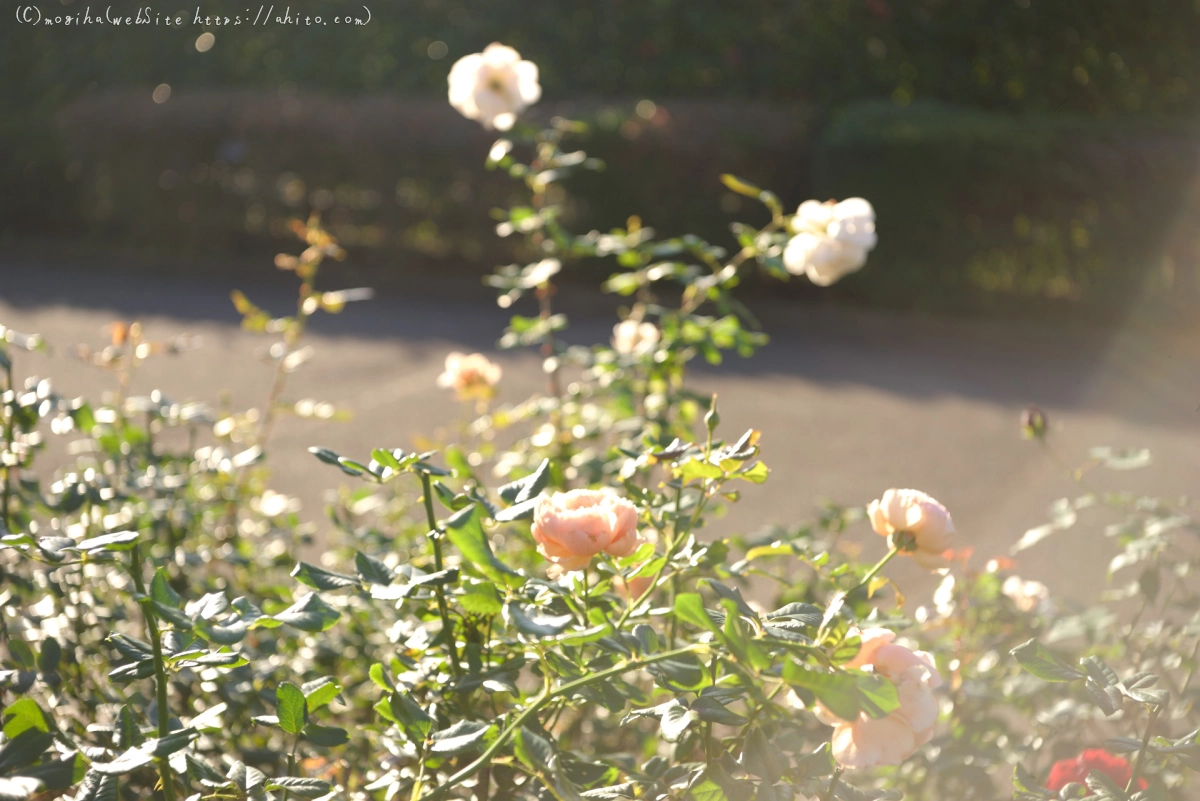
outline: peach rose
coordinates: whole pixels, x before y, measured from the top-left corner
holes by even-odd
[[[445,370],[437,379],[438,387],[454,389],[460,400],[486,400],[494,394],[494,388],[501,378],[502,372],[500,367],[486,358],[483,354],[477,353],[467,355],[460,352],[451,352],[445,358]]]
[[[618,575],[613,578],[613,588],[628,604],[632,604],[640,599],[645,592],[649,589],[654,580],[654,576],[647,576],[631,578],[627,581],[622,577]]]
[[[872,502],[867,509],[868,516],[875,531],[882,536],[892,538],[892,543],[900,547],[901,552],[911,555],[918,564],[930,570],[945,568],[950,564],[945,552],[950,548],[955,532],[953,521],[944,506],[924,492],[908,489],[888,489],[880,499]]]
[[[813,710],[821,722],[834,727],[831,739],[832,753],[839,763],[847,767],[862,768],[899,764],[931,739],[938,715],[938,706],[933,690],[942,684],[931,654],[910,649],[894,643],[895,634],[888,629],[872,628],[861,632],[862,646],[856,657],[844,666],[848,668],[871,668],[875,674],[885,677],[895,685],[899,696],[900,706],[885,717],[874,719],[862,712],[855,721],[843,720],[817,704]]]
[[[596,554],[603,552],[616,557],[626,556],[633,552],[641,541],[638,534],[638,511],[632,503],[610,492],[583,489],[541,496],[535,508],[532,532],[540,553],[556,567],[558,572],[585,568]]]

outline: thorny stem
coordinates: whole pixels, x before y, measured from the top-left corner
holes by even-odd
[[[1145,756],[1154,726],[1161,712],[1161,707],[1156,707],[1150,713],[1148,718],[1146,727],[1130,778],[1125,788],[1126,794],[1130,793],[1137,783],[1142,769]]]
[[[454,774],[443,784],[437,787],[426,797],[427,801],[436,801],[443,798],[455,787],[478,772],[489,763],[523,725],[551,702],[562,697],[568,697],[577,690],[594,683],[601,682],[630,671],[642,668],[654,663],[675,658],[686,653],[707,649],[707,645],[693,644],[685,647],[625,662],[603,671],[560,685],[557,690],[550,690],[548,673],[546,687],[512,721],[477,759]]]
[[[435,565],[435,570],[440,572],[443,568],[443,558],[441,548],[441,533],[438,528],[433,504],[430,474],[421,470],[419,474],[422,483],[424,504],[430,529],[429,536],[433,546]],[[457,650],[455,630],[450,620],[443,585],[435,585],[435,593],[444,636],[449,650],[452,669],[456,676],[461,676],[461,670]]]
[[[159,738],[165,737],[169,734],[170,714],[168,703],[168,693],[167,676],[162,648],[161,637],[156,618],[151,607],[152,600],[147,593],[142,573],[143,569],[140,545],[135,544],[131,551],[131,564],[130,573],[138,593],[148,635],[151,642],[156,688],[157,725]],[[176,796],[171,769],[167,759],[163,757],[155,760],[159,770],[165,798],[169,801],[175,801]]]

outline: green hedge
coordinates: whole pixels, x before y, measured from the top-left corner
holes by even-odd
[[[1118,308],[1146,290],[1164,287],[1164,266],[1170,273],[1170,252],[1178,243],[1178,220],[1189,212],[1197,158],[1194,129],[1177,123],[1138,121],[1103,122],[1071,116],[1011,115],[925,104],[901,108],[889,103],[863,103],[845,111],[823,132],[814,163],[814,190],[819,197],[866,196],[876,205],[881,243],[872,258],[871,276],[847,286],[863,298],[921,308],[943,307],[955,303],[991,306],[1034,298],[1075,301],[1096,308]],[[1175,280],[1195,287],[1194,271]]]

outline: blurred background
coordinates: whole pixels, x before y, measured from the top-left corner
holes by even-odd
[[[572,204],[574,229],[609,228],[634,212],[664,235],[693,231],[716,241],[728,238],[727,221],[761,214],[718,185],[716,175],[730,171],[776,190],[790,205],[810,197],[866,196],[877,206],[881,239],[871,273],[822,294],[847,302],[926,311],[1112,314],[1148,294],[1197,296],[1197,113],[1200,106],[1200,12],[1193,0],[1095,0],[1084,7],[1040,0],[764,0],[746,5],[704,0],[597,1],[584,4],[401,0],[369,4],[369,25],[197,26],[192,5],[115,3],[112,12],[186,16],[182,28],[3,25],[3,152],[0,237],[33,253],[143,260],[274,255],[289,217],[319,210],[377,284],[431,271],[478,275],[516,256],[479,221],[509,199],[510,181],[477,168],[489,137],[445,103],[446,75],[453,61],[494,41],[509,43],[540,66],[545,95],[536,115],[570,114],[594,123],[586,148],[613,167],[574,186],[585,199]],[[363,5],[343,0],[311,0],[291,13],[364,16]],[[244,2],[203,0],[202,15],[253,15]],[[44,14],[80,14],[91,7],[81,0],[45,0]],[[798,282],[789,292],[816,295]]]
[[[774,341],[756,358],[701,374],[701,386],[720,391],[727,424],[762,428],[775,477],[725,525],[741,529],[808,518],[821,497],[862,504],[889,486],[920,486],[948,504],[969,540],[989,554],[1002,552],[1027,528],[1044,522],[1047,503],[1074,490],[1057,464],[1017,436],[1017,416],[1029,400],[1047,408],[1065,461],[1081,462],[1089,445],[1151,446],[1154,466],[1117,484],[1162,495],[1187,493],[1200,466],[1200,178],[1200,3],[1187,0],[1056,2],[1049,0],[596,0],[581,4],[518,0],[367,0],[370,22],[363,26],[194,25],[195,5],[113,3],[113,14],[185,15],[181,28],[0,24],[0,99],[0,323],[45,334],[60,349],[25,366],[55,376],[64,392],[99,391],[106,379],[67,355],[73,342],[101,343],[107,320],[143,318],[150,334],[203,333],[207,345],[138,379],[178,396],[256,404],[265,395],[268,373],[251,362],[260,342],[239,333],[228,291],[260,282],[256,301],[282,312],[295,295],[270,262],[279,250],[297,251],[286,221],[318,211],[351,255],[330,272],[328,289],[363,284],[380,288],[379,298],[314,327],[317,356],[295,391],[334,401],[359,416],[353,423],[284,426],[279,480],[315,513],[329,479],[302,450],[315,443],[358,454],[387,440],[401,446],[447,422],[448,401],[433,382],[447,349],[491,349],[507,317],[479,280],[499,264],[531,260],[516,241],[494,237],[489,210],[522,201],[518,184],[481,166],[493,138],[446,103],[446,76],[455,59],[500,40],[540,66],[544,95],[531,117],[566,115],[591,123],[581,145],[610,168],[569,182],[568,228],[607,230],[634,213],[664,236],[690,232],[729,246],[728,222],[763,223],[764,214],[716,180],[728,171],[776,191],[790,208],[807,198],[867,197],[877,208],[880,243],[865,269],[828,289],[764,279],[744,287]],[[612,262],[571,266],[562,299],[579,341],[606,341],[617,303],[595,293]],[[1108,557],[1093,528],[1055,539],[1024,574],[1053,579],[1065,563],[1102,568]],[[536,356],[506,355],[502,401],[517,401],[541,382]],[[291,15],[364,16],[364,5],[343,0],[305,0]],[[244,2],[200,0],[204,16],[256,15]],[[42,14],[100,13],[82,0],[43,0]]]

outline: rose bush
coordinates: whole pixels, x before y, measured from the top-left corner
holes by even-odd
[[[1193,524],[1189,502],[1089,492],[1087,471],[1144,465],[1146,453],[1098,449],[1063,477],[1080,492],[1054,505],[1052,519],[979,567],[944,506],[922,491],[889,489],[867,507],[827,507],[814,522],[725,539],[703,535],[708,519],[768,478],[761,432],[725,435],[716,401],[688,388],[689,363],[751,353],[766,341],[733,290],[751,268],[785,280],[800,262],[786,254],[806,235],[855,258],[802,261],[811,279],[825,284],[858,267],[876,238],[868,204],[821,206],[790,219],[774,194],[725,175],[725,187],[762,202],[769,220],[731,226],[738,248],[732,254],[694,235],[659,240],[637,217],[610,233],[567,231],[556,204],[572,171],[600,166],[567,146],[579,125],[557,118],[546,131],[526,130],[514,115],[537,94],[519,83],[537,77],[512,50],[491,48],[454,73],[470,91],[451,97],[466,116],[516,134],[493,145],[486,163],[522,183],[530,199],[498,216],[497,234],[526,237],[539,262],[504,267],[488,278],[503,308],[536,303],[511,319],[498,344],[537,350],[547,390],[518,404],[490,404],[502,373],[485,355],[449,354],[439,385],[455,391],[475,418],[437,448],[406,450],[388,442],[360,457],[313,446],[312,455],[347,477],[321,528],[269,484],[273,426],[282,414],[335,419],[340,411],[321,401],[288,399],[288,377],[306,361],[305,326],[316,312],[338,313],[368,291],[317,289],[325,261],[346,255],[315,218],[294,224],[302,255],[276,259],[299,280],[297,309],[277,317],[234,292],[245,330],[273,335],[271,391],[261,408],[241,411],[129,394],[132,373],[188,349],[188,340],[150,341],[139,324],[115,324],[109,344],[85,356],[113,376],[113,392],[95,403],[62,394],[49,379],[20,375],[21,352],[46,347],[44,339],[0,328],[3,421],[0,629],[3,639],[0,798],[137,799],[695,799],[996,799],[1010,782],[1016,799],[1191,799],[1200,752],[1195,674],[1200,641]],[[1106,603],[1079,605],[1017,575],[1015,558],[1057,532],[1105,514],[1098,523],[1120,546]],[[553,308],[554,276],[584,257],[616,261],[605,288],[630,300],[611,342],[584,347],[563,342],[568,320]],[[944,574],[932,607],[911,607],[885,568],[899,554]],[[872,530],[889,540],[883,560],[864,565],[845,536]],[[1026,414],[1020,428],[1060,466],[1043,412]],[[63,463],[43,464],[50,439],[68,439]]]

